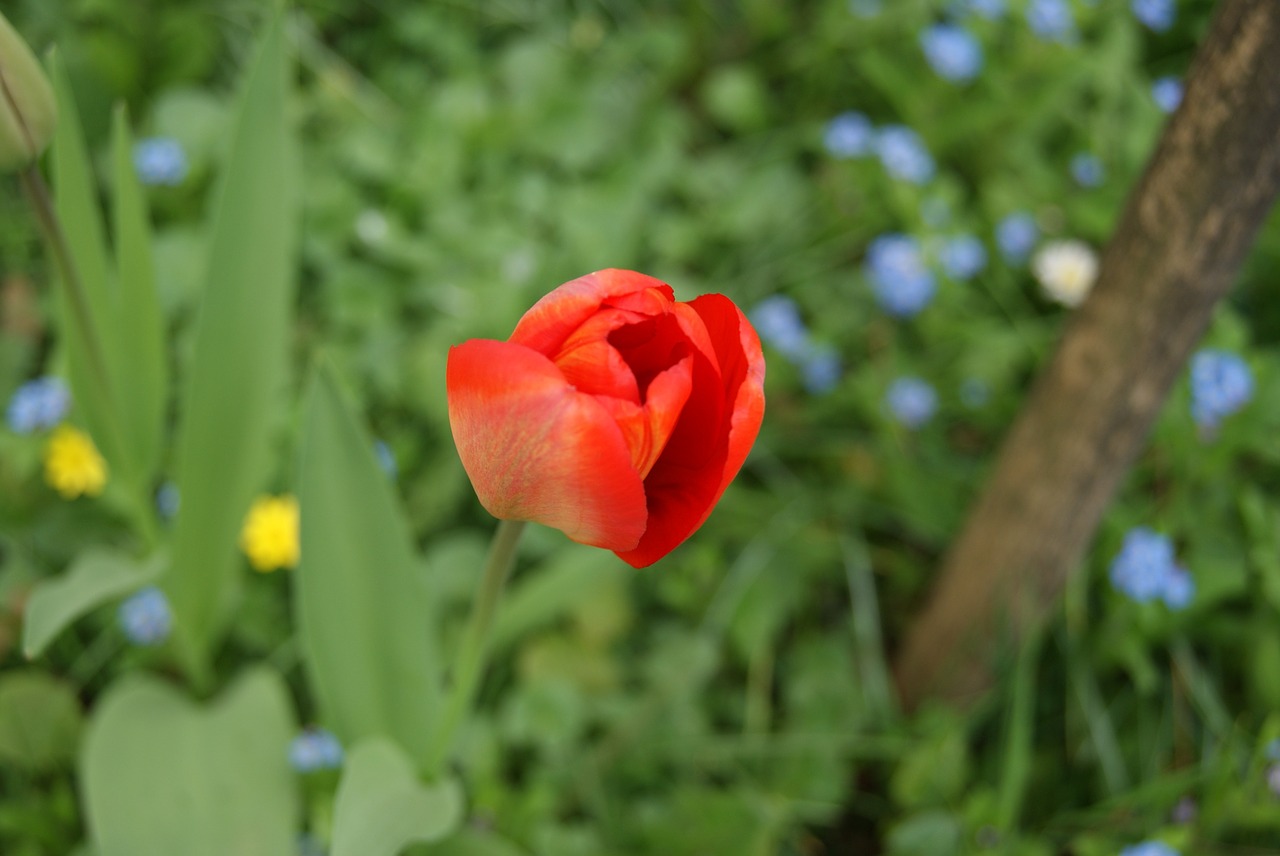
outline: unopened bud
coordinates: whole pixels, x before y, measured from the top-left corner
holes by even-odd
[[[56,123],[56,103],[51,86],[40,65],[26,44],[0,12],[0,172],[19,169],[34,160],[51,141]]]

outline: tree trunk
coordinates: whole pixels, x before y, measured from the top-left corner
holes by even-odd
[[[1228,291],[1280,187],[1280,3],[1275,0],[1224,0],[1187,78],[1183,103],[1170,121],[1103,257],[1097,287],[1071,319],[1056,351],[1003,444],[994,470],[945,560],[927,606],[911,628],[894,667],[904,706],[911,707],[930,695],[962,704],[990,686],[997,644],[1020,639],[1044,617],[1091,540],[1102,513],[1142,446],[1171,386],[1206,327],[1216,304]]]

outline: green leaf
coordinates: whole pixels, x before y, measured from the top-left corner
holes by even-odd
[[[80,771],[85,811],[96,856],[227,856],[293,856],[299,813],[295,781],[287,760],[288,743],[295,729],[287,688],[275,672],[260,668],[244,674],[214,703],[200,707],[162,681],[146,676],[131,677],[113,686],[101,700],[86,735]]]
[[[35,588],[27,605],[23,625],[23,652],[29,658],[38,657],[59,633],[78,618],[108,601],[136,590],[158,578],[164,565],[164,557],[158,554],[143,566],[124,554],[101,548],[87,550],[78,557],[68,572],[56,579],[42,580]]]
[[[0,759],[17,767],[30,771],[48,770],[74,757],[82,719],[80,705],[74,689],[64,681],[38,671],[9,673],[0,678]]]
[[[156,290],[150,226],[140,184],[137,179],[132,158],[133,147],[125,106],[119,105],[115,111],[113,123],[114,189],[114,216],[119,279],[118,369],[120,418],[143,484],[150,484],[160,460],[166,402],[167,377],[163,322]]]
[[[438,714],[440,689],[433,607],[390,481],[377,463],[372,441],[348,408],[327,365],[321,363],[310,385],[304,414],[299,479],[302,563],[297,572],[295,605],[307,667],[327,724],[348,744],[372,736],[392,737],[418,763],[426,763],[427,739]]]
[[[457,830],[463,815],[463,802],[460,788],[451,779],[432,786],[423,786],[415,776],[411,763],[395,745],[386,739],[372,738],[359,743],[348,756],[336,798],[331,856],[396,856],[407,844],[437,841]]]
[[[175,614],[175,638],[189,672],[199,681],[206,675],[213,645],[234,598],[238,572],[237,534],[255,493],[261,488],[270,466],[271,429],[285,386],[291,318],[297,213],[294,146],[289,126],[287,61],[281,19],[278,14],[267,29],[257,61],[249,71],[214,219],[207,276],[185,392],[184,418],[178,440],[178,484],[183,503],[174,531],[172,570],[164,580]]]
[[[105,243],[102,216],[98,206],[97,189],[71,89],[59,55],[53,53],[50,60],[51,75],[58,103],[59,119],[52,150],[55,207],[66,247],[49,247],[54,256],[67,252],[72,272],[63,269],[58,279],[58,316],[67,353],[69,378],[76,406],[90,434],[118,476],[131,477],[132,469],[123,444],[115,398],[118,376],[112,364],[118,310],[111,290],[110,267]]]

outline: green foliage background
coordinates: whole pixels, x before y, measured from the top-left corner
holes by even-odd
[[[1107,854],[1152,837],[1192,854],[1280,852],[1280,818],[1266,749],[1280,734],[1280,382],[1275,345],[1280,220],[1273,217],[1206,342],[1244,354],[1257,380],[1254,401],[1208,438],[1192,422],[1185,378],[1173,391],[1150,442],[1052,621],[1032,646],[1007,653],[998,690],[974,711],[897,712],[885,666],[1036,372],[1070,314],[1044,299],[1027,269],[1000,261],[992,236],[997,220],[1016,209],[1034,212],[1044,235],[1104,244],[1165,120],[1148,92],[1154,77],[1184,74],[1214,4],[1182,1],[1173,30],[1151,34],[1120,0],[1075,4],[1080,40],[1060,46],[1033,37],[1015,0],[1006,18],[971,22],[987,53],[982,75],[963,88],[937,77],[920,55],[918,32],[945,14],[940,3],[900,0],[866,19],[841,2],[329,2],[305,1],[291,9],[285,31],[298,68],[290,110],[302,143],[294,174],[261,176],[296,183],[303,201],[295,324],[284,341],[247,343],[286,354],[258,490],[293,490],[305,423],[303,384],[322,351],[358,414],[396,458],[395,488],[421,559],[406,570],[398,546],[386,551],[430,593],[446,653],[461,627],[493,524],[476,503],[449,440],[443,383],[447,347],[470,337],[506,338],[520,313],[549,288],[592,269],[628,266],[669,281],[682,299],[718,290],[748,309],[775,293],[796,300],[815,340],[837,348],[844,370],[834,391],[815,396],[783,356],[769,350],[768,415],[753,456],[704,529],[656,568],[641,572],[533,526],[495,633],[495,663],[460,748],[467,818],[460,832],[422,852],[456,854]],[[111,104],[126,101],[138,136],[169,136],[181,142],[191,169],[181,186],[148,188],[155,273],[171,375],[191,376],[211,242],[208,214],[230,145],[235,87],[263,22],[262,4],[238,0],[28,0],[5,12],[36,49],[59,45],[103,191],[116,191],[109,151]],[[41,482],[38,440],[0,429],[0,852],[25,856],[70,853],[86,839],[86,809],[74,767],[100,704],[165,704],[179,673],[170,654],[127,646],[110,607],[92,612],[29,664],[17,644],[31,586],[63,573],[93,545],[137,552],[129,510],[109,502],[63,501]],[[211,662],[208,686],[242,688],[260,676],[234,677],[255,663],[284,676],[291,712],[266,697],[260,718],[278,732],[319,718],[286,575],[255,576],[237,567],[233,618]],[[0,193],[0,400],[30,377],[65,365],[45,259],[18,194]],[[992,261],[972,283],[942,281],[935,301],[914,321],[894,321],[877,306],[860,267],[868,242],[885,231],[979,235]],[[1198,589],[1187,611],[1130,602],[1112,588],[1105,572],[1126,531],[1141,524],[1170,534]],[[923,188],[891,180],[874,160],[835,160],[821,144],[826,121],[846,109],[918,130],[940,167]],[[907,373],[927,378],[940,392],[939,414],[918,432],[897,425],[881,403],[890,381]],[[324,773],[295,781],[307,846],[329,841],[338,778]],[[156,483],[177,476],[177,399],[169,401]],[[1072,183],[1067,163],[1085,149],[1102,159],[1107,180],[1091,190]],[[359,758],[399,788],[400,768],[373,748]],[[966,406],[959,389],[974,378],[991,390],[983,407]],[[253,704],[236,695],[216,714],[228,723]]]

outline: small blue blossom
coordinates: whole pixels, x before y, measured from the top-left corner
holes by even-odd
[[[1183,88],[1181,80],[1174,76],[1166,76],[1158,79],[1152,84],[1151,95],[1160,110],[1167,114],[1175,111],[1181,102],[1183,94]]]
[[[398,466],[394,454],[389,446],[385,441],[379,440],[375,440],[374,445],[374,450],[379,464],[388,477],[394,480],[398,474]]]
[[[1118,590],[1140,604],[1161,598],[1170,609],[1184,609],[1194,594],[1194,584],[1188,572],[1175,563],[1173,544],[1168,537],[1143,527],[1136,527],[1127,534],[1119,552],[1111,564],[1110,573],[1111,583]]]
[[[157,510],[162,518],[166,520],[171,520],[177,515],[180,505],[180,494],[177,485],[171,481],[166,481],[157,489],[155,499]]]
[[[916,184],[923,184],[933,177],[935,170],[935,164],[919,135],[912,129],[899,125],[892,125],[881,128],[876,138],[876,151],[885,169],[895,177]]]
[[[1280,796],[1280,762],[1269,766],[1266,772],[1266,778],[1268,787],[1274,795]]]
[[[910,429],[917,429],[929,421],[935,413],[937,406],[937,395],[933,387],[925,381],[916,377],[903,377],[894,381],[886,391],[885,404],[891,415],[900,423]]]
[[[70,409],[71,401],[69,390],[60,378],[45,376],[24,383],[14,392],[7,406],[7,420],[10,427],[16,434],[27,434],[54,427],[64,419]]]
[[[1253,378],[1247,364],[1234,353],[1213,349],[1203,349],[1191,358],[1190,377],[1192,401],[1191,406],[1193,419],[1204,429],[1214,429],[1226,417],[1240,410],[1250,401],[1253,395]]]
[[[322,842],[313,835],[309,833],[303,833],[298,836],[297,843],[297,856],[326,856],[326,851]]]
[[[955,280],[966,281],[977,275],[985,268],[987,261],[987,250],[980,240],[971,235],[961,235],[945,240],[938,253],[938,261],[948,276]]]
[[[1102,185],[1105,175],[1105,171],[1101,162],[1095,155],[1085,152],[1081,152],[1072,157],[1070,164],[1070,170],[1074,179],[1080,186],[1091,188]]]
[[[1275,738],[1268,743],[1264,751],[1265,754],[1268,759],[1275,762],[1280,762],[1280,738]]]
[[[1162,842],[1156,841],[1148,841],[1124,848],[1119,856],[1180,856],[1180,852]]]
[[[782,295],[773,295],[760,302],[749,312],[749,317],[762,340],[792,360],[801,360],[809,350],[808,332],[801,318],[798,306],[792,298]]]
[[[154,137],[138,141],[134,146],[133,157],[135,169],[141,182],[148,185],[175,186],[181,184],[188,172],[188,164],[185,152],[177,140],[167,137]]]
[[[962,27],[952,24],[937,24],[926,29],[919,38],[926,58],[935,72],[948,81],[960,83],[969,82],[977,76],[983,64],[983,55],[981,47],[976,38]]]
[[[853,111],[840,114],[828,122],[824,134],[824,145],[832,156],[845,159],[861,157],[871,153],[875,144],[875,130],[869,119],[863,114]]]
[[[1157,32],[1163,32],[1169,29],[1174,23],[1176,12],[1174,0],[1131,0],[1131,8],[1136,18],[1143,24],[1150,29]]]
[[[889,313],[897,317],[910,317],[921,311],[932,300],[936,287],[934,274],[926,267],[918,242],[910,236],[898,233],[889,233],[878,237],[870,244],[864,264],[864,269],[879,304]]]
[[[295,771],[305,774],[323,770],[337,769],[342,765],[344,756],[343,748],[334,734],[320,727],[307,727],[291,741],[288,751],[289,762]]]
[[[1076,34],[1075,21],[1071,10],[1066,0],[1031,0],[1026,11],[1026,16],[1029,27],[1035,35],[1043,40],[1064,43],[1074,41]]]
[[[978,409],[986,405],[990,396],[990,389],[984,381],[978,378],[967,378],[961,384],[959,391],[960,400],[965,406],[971,409]]]
[[[1017,212],[1004,217],[996,227],[996,241],[1005,260],[1011,264],[1019,264],[1027,259],[1034,248],[1039,235],[1038,227],[1033,217],[1026,212]]]
[[[800,365],[804,387],[812,394],[821,395],[829,392],[837,386],[841,375],[841,365],[838,352],[829,345],[820,345],[812,347]]]
[[[119,625],[127,638],[133,643],[140,646],[154,646],[168,638],[172,625],[172,616],[170,607],[166,597],[160,589],[152,586],[142,589],[121,603],[117,615]]]
[[[1194,597],[1195,589],[1194,581],[1187,570],[1179,566],[1174,565],[1167,574],[1160,597],[1171,610],[1180,610],[1186,608]]]

